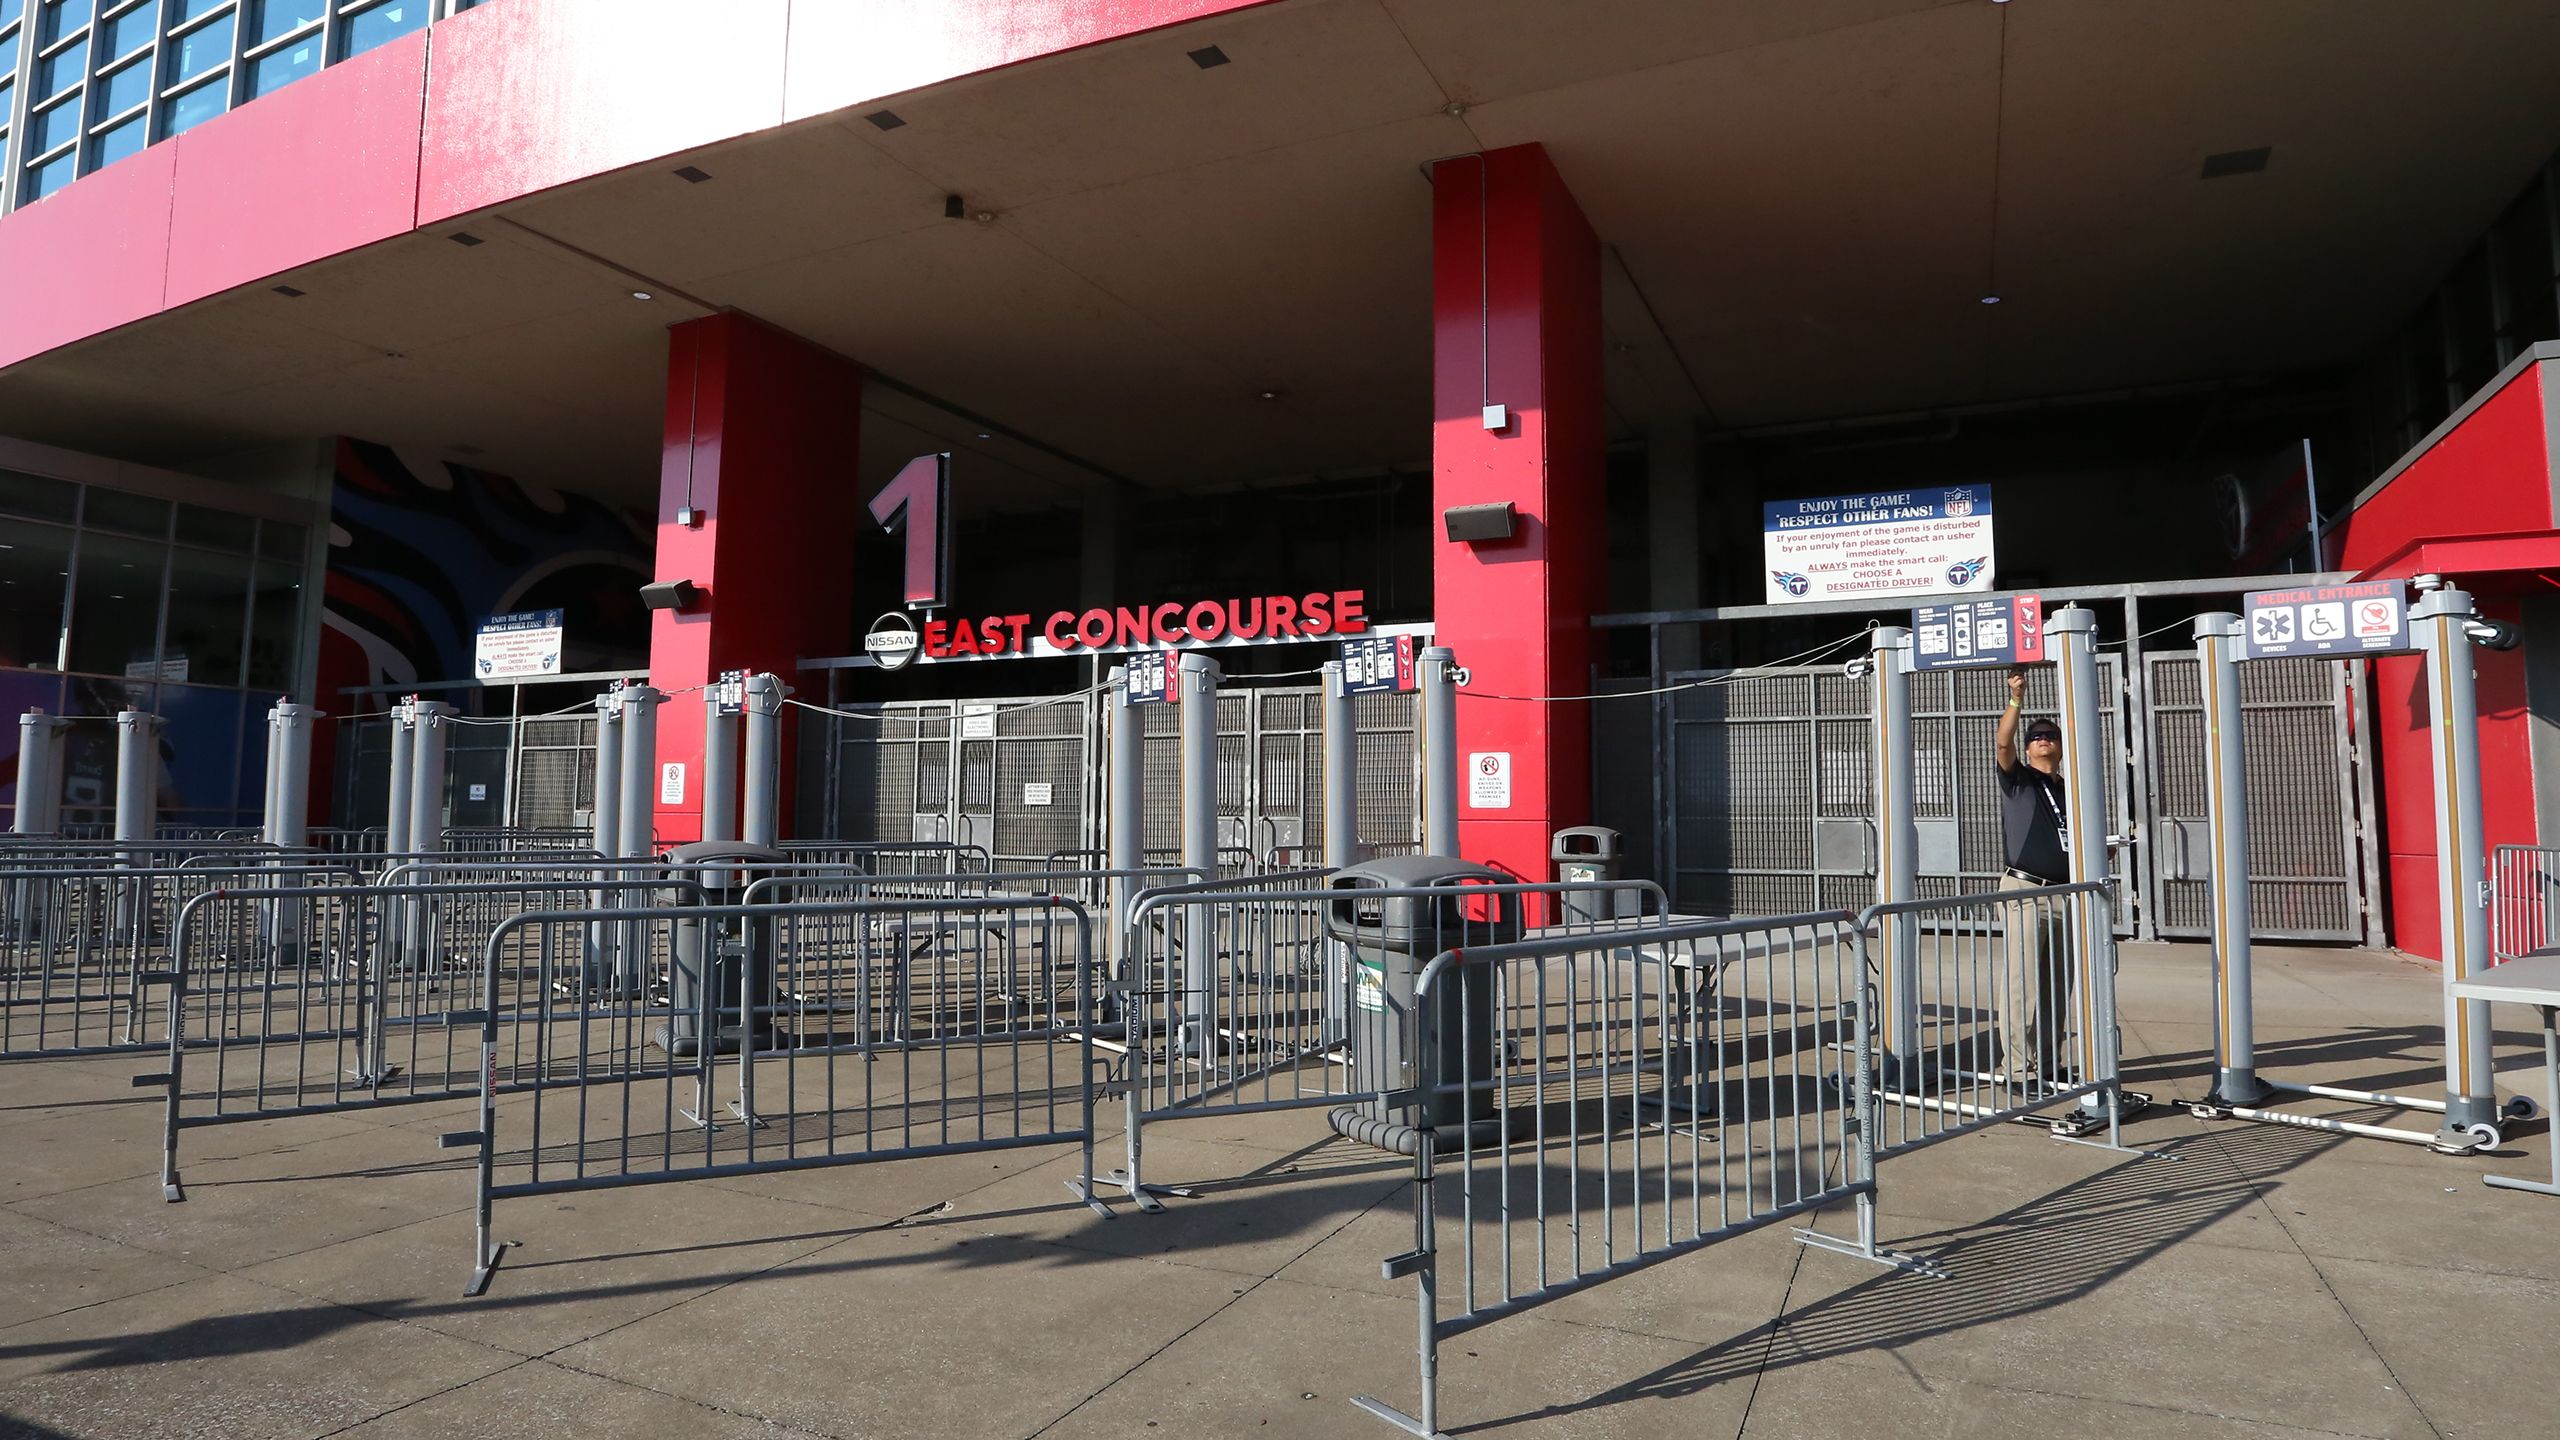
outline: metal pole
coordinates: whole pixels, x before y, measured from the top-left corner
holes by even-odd
[[[774,673],[757,673],[745,678],[745,751],[744,808],[741,835],[747,843],[772,848],[779,843],[779,783],[782,751],[781,712],[788,689]]]
[[[281,700],[269,713],[274,744],[270,759],[271,772],[269,842],[292,849],[308,845],[309,766],[314,722],[321,712],[312,707]]]
[[[2209,842],[2214,903],[2213,934],[2218,1073],[2209,1100],[2222,1105],[2256,1106],[2271,1092],[2256,1078],[2254,1050],[2252,976],[2252,924],[2243,713],[2238,662],[2244,641],[2243,618],[2230,612],[2199,615],[2194,623],[2203,714]]]
[[[1419,697],[1423,775],[1423,849],[1428,854],[1455,858],[1459,855],[1458,798],[1459,765],[1455,706],[1454,653],[1447,647],[1433,646],[1422,649],[1415,664]]]
[[[621,854],[622,722],[618,690],[599,693],[593,700],[596,717],[596,739],[591,808],[594,850],[607,862]],[[617,972],[614,958],[620,933],[612,923],[600,922],[588,926],[584,987],[590,995],[603,988]],[[595,908],[610,908],[620,903],[625,891],[598,889],[592,903]],[[611,873],[600,870],[596,878],[603,880]]]
[[[50,834],[58,829],[61,792],[60,737],[70,722],[32,708],[20,717],[21,738],[19,779],[12,828],[16,834]]]
[[[161,716],[129,708],[118,715],[118,759],[115,839],[151,841],[156,835],[159,764],[158,738],[162,725]]]
[[[413,703],[415,716],[412,765],[411,834],[404,849],[423,854],[442,850],[447,796],[447,760],[456,707],[441,701],[418,701]]]
[[[2062,766],[2065,797],[2066,849],[2070,883],[2108,880],[2106,738],[2101,718],[2094,611],[2074,604],[2046,618],[2047,647],[2056,664],[2064,740]],[[2064,906],[2072,970],[2070,980],[2083,1079],[2114,1075],[2117,1045],[2110,1005],[2101,1002],[2101,980],[2112,986],[2114,960],[2109,905],[2077,897]],[[2102,1094],[2083,1098],[2082,1110],[2117,1112],[2116,1090],[2112,1085]]]
[[[1337,660],[1322,664],[1322,791],[1324,806],[1323,863],[1336,869],[1358,862],[1357,732],[1355,698],[1346,691],[1343,663]]]
[[[415,696],[402,699],[389,713],[390,746],[384,851],[390,854],[399,854],[409,847],[415,749]]]
[[[1124,942],[1131,901],[1143,884],[1131,873],[1143,867],[1143,714],[1129,699],[1127,665],[1112,666],[1105,698],[1108,710],[1107,806],[1105,832],[1107,868],[1124,873],[1113,881],[1114,906],[1108,926],[1108,942],[1116,956]]]
[[[1917,837],[1915,817],[1911,632],[1907,628],[1887,626],[1871,631],[1871,777],[1876,835],[1877,904],[1901,904],[1917,899]],[[1907,1057],[1919,1058],[1919,958],[1915,918],[1904,914],[1889,918],[1878,936],[1884,952],[1877,969],[1885,1017],[1885,1065],[1892,1071]]]
[[[1181,686],[1179,726],[1183,864],[1212,879],[1218,875],[1217,800],[1218,796],[1217,717],[1221,668],[1206,654],[1181,654],[1176,682]],[[1213,1046],[1210,1034],[1215,970],[1211,906],[1185,906],[1184,969],[1185,1053],[1204,1054]]]
[[[702,841],[729,840],[737,838],[738,760],[740,710],[731,707],[731,684],[742,686],[735,703],[743,707],[743,677],[731,672],[704,688],[704,736],[700,784]]]
[[[649,685],[628,686],[619,692],[623,725],[619,855],[638,858],[650,854],[654,846],[655,783],[657,768],[655,745],[655,708],[667,697]]]
[[[2426,594],[2410,610],[2411,625],[2426,657],[2431,721],[2430,746],[2435,786],[2435,833],[2439,878],[2446,1065],[2445,1121],[2436,1138],[2440,1148],[2473,1149],[2482,1127],[2494,1135],[2500,1118],[2491,1063],[2491,1028],[2487,1002],[2456,1000],[2450,987],[2488,967],[2487,924],[2483,901],[2482,799],[2470,622],[2476,618],[2470,595],[2449,587]]]
[[[266,743],[262,811],[261,840],[268,844],[277,844],[277,819],[280,809],[277,790],[281,780],[281,765],[279,759],[280,727],[271,708],[265,734]]]

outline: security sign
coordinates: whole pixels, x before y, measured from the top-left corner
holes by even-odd
[[[1342,643],[1343,691],[1347,694],[1402,692],[1414,689],[1414,636],[1367,635],[1346,640]]]
[[[2044,660],[2044,632],[2040,597],[2020,594],[1920,607],[1913,612],[1912,627],[1914,668],[1920,670],[2034,663]]]
[[[2400,581],[2377,581],[2255,592],[2245,596],[2243,659],[2250,659],[2402,652],[2416,648],[2409,637],[2405,591]]]
[[[1164,703],[1178,700],[1178,686],[1174,685],[1178,664],[1178,651],[1131,653],[1126,658],[1126,682],[1129,702],[1133,704]]]

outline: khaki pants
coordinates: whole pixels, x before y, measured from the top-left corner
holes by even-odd
[[[2065,1078],[2065,1071],[2076,1070],[2069,1035],[2070,1000],[2073,982],[2066,913],[2060,901],[2017,901],[2000,907],[2004,935],[1994,976],[1994,1008],[2001,1046],[2001,1075],[2013,1085],[2039,1074],[2049,1082]],[[1997,888],[2002,893],[2040,888],[2037,883],[2004,873]]]

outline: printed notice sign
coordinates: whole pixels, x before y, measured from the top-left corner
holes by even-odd
[[[1349,695],[1409,691],[1414,688],[1414,660],[1416,637],[1409,635],[1373,635],[1356,637],[1342,642],[1343,692]]]
[[[1026,807],[1045,807],[1053,805],[1053,782],[1026,782],[1023,787],[1022,802]]]
[[[2244,659],[2387,653],[2415,649],[2409,634],[2405,591],[2401,581],[2391,580],[2254,592],[2244,600]]]
[[[1915,670],[2041,662],[2044,658],[2041,602],[2038,596],[2022,595],[1954,602],[1944,605],[1918,607],[1913,613],[1912,640]]]
[[[1130,704],[1173,702],[1178,700],[1178,685],[1174,684],[1178,673],[1178,658],[1176,652],[1135,652],[1127,657],[1125,681]]]
[[[1988,591],[1995,584],[1991,488],[1974,484],[1764,503],[1764,563],[1767,602],[1781,604]]]
[[[491,617],[477,629],[475,644],[474,676],[482,681],[561,674],[562,610],[551,609]]]
[[[993,706],[981,705],[963,707],[961,722],[961,739],[992,739],[996,733],[996,711]]]
[[[1474,809],[1507,809],[1512,807],[1512,755],[1508,752],[1475,752],[1468,756],[1469,804]]]
[[[685,786],[685,765],[681,762],[667,762],[662,767],[659,799],[661,804],[679,804],[683,802]]]

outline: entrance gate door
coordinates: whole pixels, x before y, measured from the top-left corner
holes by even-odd
[[[1694,683],[1665,697],[1673,763],[1664,836],[1675,905],[1684,912],[1723,916],[1773,916],[1872,904],[1875,892],[1874,804],[1870,789],[1870,684],[1834,666],[1673,674],[1671,683]],[[2007,698],[2003,671],[1937,670],[1914,676],[1915,809],[1920,897],[1938,898],[1993,889],[2004,867],[1992,738]],[[2121,831],[2128,764],[2119,656],[2100,656],[2101,715],[2109,730],[2108,805],[2111,833]],[[2028,712],[2054,713],[2053,672],[2046,668],[2030,674]],[[2128,930],[2141,894],[2131,882],[2116,922]]]
[[[2300,657],[2240,665],[2247,794],[2252,928],[2258,938],[2362,942],[2368,932],[2358,829],[2358,783],[2363,767],[2358,728],[2352,724],[2354,663]],[[2170,651],[2145,656],[2156,772],[2152,795],[2151,889],[2156,934],[2178,937],[2209,936],[2211,912],[2202,701],[2195,654]]]

